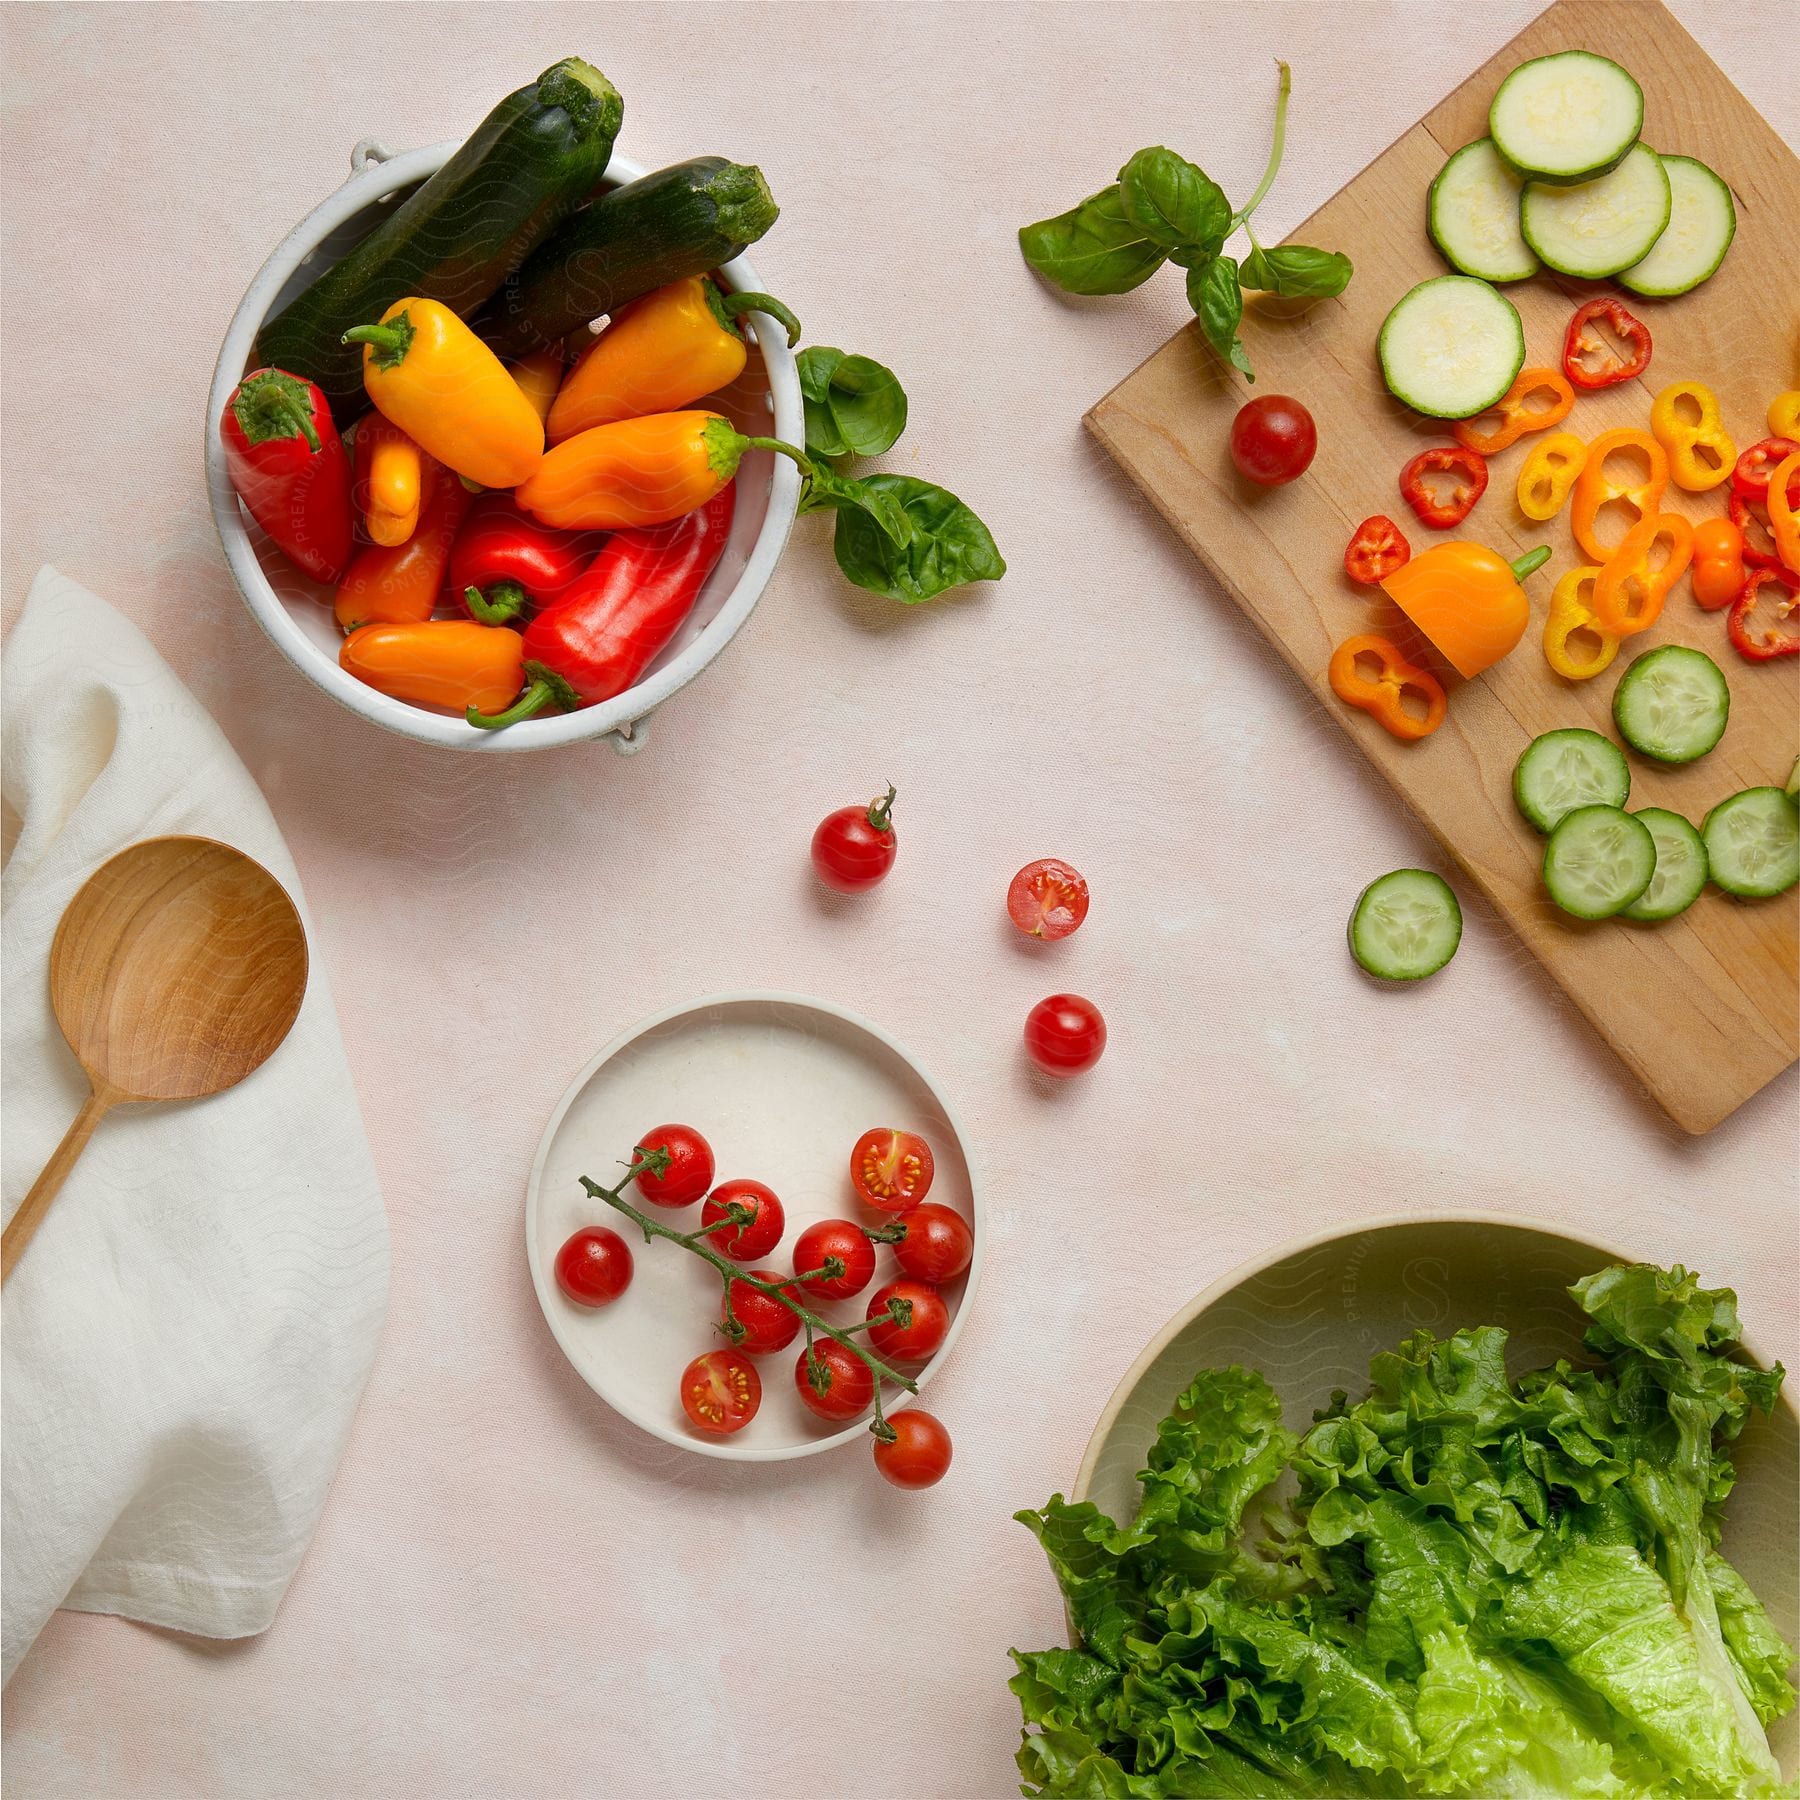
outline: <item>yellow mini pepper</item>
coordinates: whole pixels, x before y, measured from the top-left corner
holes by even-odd
[[[438,302],[411,296],[394,302],[375,325],[359,326],[344,334],[344,341],[364,345],[364,388],[377,409],[442,464],[483,488],[512,487],[528,479],[543,458],[544,429],[535,409],[505,366],[452,310]]]
[[[1602,673],[1615,658],[1622,639],[1602,629],[1591,607],[1592,586],[1602,571],[1598,565],[1582,565],[1568,571],[1558,581],[1553,592],[1544,635],[1544,655],[1554,672],[1573,682],[1589,679]],[[1585,633],[1596,647],[1585,657],[1569,642],[1578,633]]]
[[[1701,382],[1685,380],[1667,386],[1656,395],[1651,412],[1651,432],[1668,455],[1671,475],[1676,485],[1689,492],[1707,492],[1729,479],[1737,456],[1735,443],[1722,426],[1718,403],[1711,389]],[[1694,410],[1694,418],[1683,416],[1686,408]]]
[[[510,372],[541,421],[547,418],[563,377],[564,361],[561,345],[554,345],[510,364]]]
[[[1588,454],[1586,445],[1575,433],[1557,431],[1533,447],[1521,468],[1517,483],[1517,502],[1525,517],[1543,523],[1557,515],[1585,464]]]
[[[404,432],[380,415],[371,413],[356,426],[354,497],[371,540],[378,546],[392,547],[407,543],[417,527],[425,481],[425,459],[418,445]]]
[[[1492,549],[1470,541],[1454,541],[1428,549],[1384,578],[1382,588],[1462,677],[1471,679],[1509,654],[1521,640],[1529,620],[1529,604],[1519,583],[1550,557],[1550,549],[1543,545],[1511,563]]]
[[[764,293],[724,293],[709,277],[695,276],[669,284],[622,308],[582,356],[560,388],[547,419],[548,440],[553,446],[582,431],[624,419],[677,411],[731,384],[745,369],[748,353],[739,315],[752,311],[768,314],[785,327],[790,347],[799,341],[800,323],[785,306]]]

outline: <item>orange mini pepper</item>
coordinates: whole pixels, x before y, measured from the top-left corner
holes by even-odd
[[[1589,449],[1574,433],[1557,431],[1533,446],[1520,470],[1516,493],[1518,505],[1525,516],[1537,522],[1544,522],[1556,516],[1586,464]]]
[[[402,622],[428,619],[437,603],[456,534],[472,496],[458,479],[434,463],[425,474],[429,489],[417,527],[404,542],[391,546],[377,544],[359,549],[338,588],[334,608],[337,623],[348,632],[370,622]]]
[[[1747,578],[1744,556],[1744,534],[1741,527],[1728,518],[1710,518],[1694,527],[1690,575],[1696,603],[1708,612],[1722,610],[1736,598]]]
[[[1772,470],[1766,504],[1777,556],[1791,574],[1800,574],[1800,516],[1796,512],[1792,498],[1792,490],[1800,470],[1800,452],[1788,456]]]
[[[1383,579],[1381,587],[1464,679],[1472,678],[1506,656],[1518,645],[1529,621],[1529,604],[1519,582],[1549,559],[1551,549],[1543,545],[1510,564],[1498,553],[1477,543],[1461,540],[1431,547]]]
[[[732,479],[746,450],[764,448],[790,457],[809,473],[812,465],[800,450],[774,439],[744,436],[719,414],[689,409],[618,421],[577,433],[547,451],[537,471],[515,491],[516,504],[542,523],[564,529],[614,529],[662,524],[704,505]]]
[[[1441,683],[1431,673],[1411,663],[1391,640],[1378,634],[1364,633],[1349,638],[1335,648],[1328,666],[1328,681],[1335,694],[1345,703],[1371,714],[1390,734],[1404,741],[1418,741],[1436,730],[1447,714],[1447,699]],[[1426,709],[1420,715],[1405,705],[1408,693],[1422,697]]]
[[[435,301],[409,296],[389,305],[378,324],[353,327],[342,341],[363,344],[364,386],[375,408],[448,468],[485,488],[512,487],[529,477],[542,459],[545,429],[531,402],[492,350],[449,308]]]
[[[462,714],[471,706],[484,713],[505,708],[518,696],[523,685],[522,636],[511,628],[486,626],[471,620],[429,620],[367,624],[349,634],[340,648],[340,666],[361,681],[394,698]]]
[[[1668,454],[1672,480],[1688,492],[1708,492],[1729,479],[1737,459],[1736,444],[1722,426],[1718,403],[1711,389],[1698,381],[1678,381],[1659,391],[1651,407],[1651,432]],[[1694,417],[1685,416],[1691,408]]]
[[[564,361],[561,345],[553,345],[509,365],[509,372],[541,421],[546,420],[564,376]]]
[[[1556,583],[1545,628],[1544,645],[1545,660],[1556,673],[1571,681],[1589,680],[1603,672],[1614,660],[1622,639],[1602,629],[1591,607],[1591,587],[1602,571],[1599,566],[1589,565],[1570,569]],[[1585,656],[1571,640],[1582,634],[1595,645]]]
[[[790,346],[799,341],[800,323],[782,303],[760,293],[723,293],[710,277],[694,276],[664,286],[623,307],[571,369],[546,420],[548,439],[553,446],[582,431],[624,419],[679,410],[726,387],[743,372],[749,355],[739,315],[753,310],[767,314],[785,326]]]
[[[1779,393],[1770,403],[1767,414],[1768,429],[1772,435],[1792,440],[1800,437],[1800,388]]]
[[[1557,425],[1568,416],[1574,405],[1574,391],[1568,379],[1556,369],[1541,366],[1522,370],[1506,394],[1487,412],[1458,422],[1451,429],[1458,444],[1489,457],[1514,444],[1521,436]],[[1477,428],[1479,420],[1497,411],[1501,421],[1491,433],[1482,434]],[[1544,393],[1552,395],[1549,405],[1534,407],[1527,404],[1533,396]]]
[[[426,460],[418,445],[405,433],[378,414],[370,414],[358,423],[355,435],[354,498],[368,534],[375,544],[390,547],[405,543],[416,530],[426,478]]]
[[[1636,510],[1638,523],[1657,514],[1669,479],[1668,455],[1652,434],[1636,428],[1620,428],[1603,433],[1589,445],[1585,464],[1575,484],[1570,523],[1577,542],[1589,560],[1604,564],[1618,547],[1601,544],[1597,530],[1597,514],[1613,500],[1624,500]],[[1606,464],[1613,454],[1633,451],[1641,453],[1647,461],[1647,473],[1640,479],[1627,478],[1608,471]]]
[[[1620,637],[1635,635],[1656,623],[1667,594],[1687,568],[1691,558],[1693,530],[1686,518],[1676,513],[1649,514],[1635,525],[1614,553],[1606,560],[1594,585],[1592,606],[1597,622],[1605,630]],[[1652,566],[1651,558],[1658,540],[1667,542],[1668,554],[1660,565]]]

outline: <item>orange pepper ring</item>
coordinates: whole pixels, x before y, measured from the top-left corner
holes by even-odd
[[[1548,365],[1523,369],[1503,397],[1476,418],[1458,421],[1451,429],[1457,443],[1486,457],[1508,447],[1524,435],[1558,425],[1573,409],[1574,391],[1566,376]],[[1475,430],[1478,419],[1498,411],[1501,421],[1493,433],[1484,435]],[[1555,396],[1549,407],[1533,409],[1526,404],[1532,395],[1548,391]]]
[[[1594,586],[1591,608],[1601,629],[1621,637],[1635,635],[1657,622],[1668,592],[1688,567],[1692,552],[1692,527],[1682,514],[1665,513],[1645,516],[1628,534],[1617,550],[1604,564]],[[1658,538],[1669,539],[1669,554],[1662,564],[1652,570],[1648,559]],[[1642,597],[1636,612],[1626,610],[1633,589]]]
[[[1785,458],[1771,473],[1766,508],[1777,555],[1790,573],[1800,574],[1800,518],[1789,500],[1790,484],[1800,469],[1800,451]]]
[[[1418,741],[1437,729],[1447,714],[1447,697],[1436,677],[1409,661],[1392,641],[1374,632],[1353,636],[1334,648],[1328,668],[1328,681],[1340,700],[1373,716],[1390,734],[1404,741]],[[1407,710],[1403,701],[1408,690],[1424,697],[1427,711],[1421,716]],[[1381,671],[1371,679],[1358,665],[1363,656],[1374,657]]]
[[[1601,434],[1589,447],[1586,463],[1576,482],[1571,511],[1571,526],[1578,544],[1589,559],[1604,565],[1620,546],[1606,547],[1598,541],[1595,525],[1599,509],[1614,500],[1627,500],[1639,513],[1633,527],[1657,512],[1669,478],[1668,454],[1652,434],[1638,428],[1620,428]],[[1632,483],[1607,473],[1605,465],[1611,456],[1626,449],[1639,450],[1648,460],[1648,472],[1644,479]]]

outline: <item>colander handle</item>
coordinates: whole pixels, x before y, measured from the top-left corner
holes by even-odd
[[[361,175],[370,164],[379,164],[391,159],[395,153],[383,140],[368,138],[358,142],[353,148],[350,155],[350,164],[353,175]]]
[[[606,734],[616,753],[628,756],[636,754],[646,747],[649,739],[648,729],[653,715],[653,710],[640,716],[635,720]]]

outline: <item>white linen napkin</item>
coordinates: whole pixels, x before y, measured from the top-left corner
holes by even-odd
[[[315,1527],[373,1356],[387,1295],[387,1225],[323,967],[315,955],[299,1019],[269,1062],[234,1089],[195,1102],[125,1107],[104,1118],[3,1291],[3,1672],[10,1676],[55,1607],[104,1612],[213,1637],[250,1636],[268,1627]],[[9,1218],[79,1108],[88,1086],[52,1015],[46,978],[50,940],[68,900],[101,862],[141,838],[185,832],[230,842],[265,864],[306,912],[290,858],[261,793],[219,730],[134,627],[88,590],[45,567],[4,650],[3,793],[18,834],[0,880],[5,1126],[0,1182]]]

